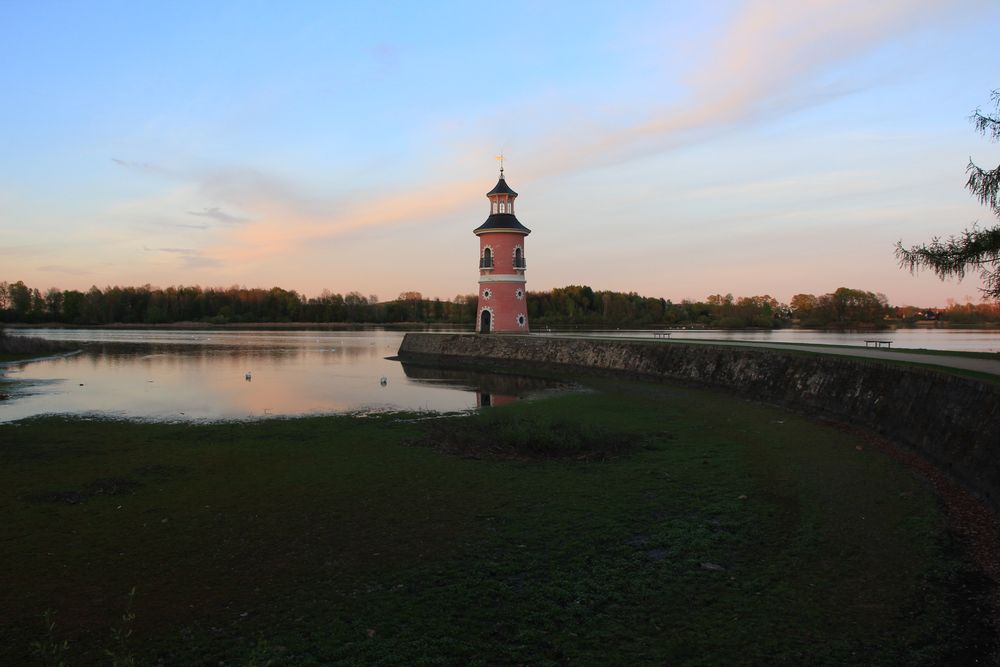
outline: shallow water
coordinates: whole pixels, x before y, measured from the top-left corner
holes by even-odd
[[[504,403],[551,385],[542,381],[476,373],[446,372],[407,366],[384,358],[395,354],[404,333],[379,331],[341,332],[223,332],[138,330],[25,330],[19,333],[86,344],[80,354],[7,367],[3,372],[12,381],[6,390],[11,397],[0,402],[0,421],[9,421],[42,414],[88,414],[158,420],[216,420],[375,410],[419,410],[452,411]]]
[[[0,422],[44,414],[89,414],[159,420],[204,420],[252,418],[372,410],[418,410],[451,411],[501,404],[552,386],[548,382],[516,377],[412,367],[384,358],[395,354],[405,333],[394,331],[251,331],[27,329],[10,333],[81,343],[85,351],[76,355],[11,366],[0,370],[9,380],[7,400],[0,400]],[[1000,330],[904,329],[880,332],[671,330],[671,340],[696,339],[741,340],[780,343],[809,343],[863,346],[866,339],[893,340],[893,347],[962,351],[1000,352]],[[652,338],[650,330],[574,331],[572,335]],[[535,334],[561,333],[535,330]]]

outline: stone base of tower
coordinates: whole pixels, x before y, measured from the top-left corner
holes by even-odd
[[[525,285],[523,282],[510,282],[492,281],[480,283],[476,325],[476,331],[480,333],[525,333],[529,331]]]

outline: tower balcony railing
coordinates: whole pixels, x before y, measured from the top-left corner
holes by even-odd
[[[526,260],[522,257],[520,258],[514,258],[513,263],[513,268],[518,269],[526,269]]]
[[[479,269],[493,269],[494,267],[493,258],[481,258],[479,264]]]

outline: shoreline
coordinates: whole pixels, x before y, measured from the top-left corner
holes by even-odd
[[[40,356],[30,356],[24,359],[4,361],[0,361],[0,369],[23,364],[52,359],[71,357],[83,353],[82,348],[59,353],[47,354]]]

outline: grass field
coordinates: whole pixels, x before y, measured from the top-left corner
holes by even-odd
[[[666,385],[588,379],[594,390],[508,406],[448,423],[407,415],[347,416],[201,425],[140,423],[47,418],[0,426],[0,616],[4,620],[0,664],[29,664],[38,655],[62,657],[67,665],[118,664],[309,665],[341,662],[375,664],[620,664],[917,665],[974,664],[995,649],[987,580],[973,567],[926,482],[853,434],[788,413],[716,393]]]

